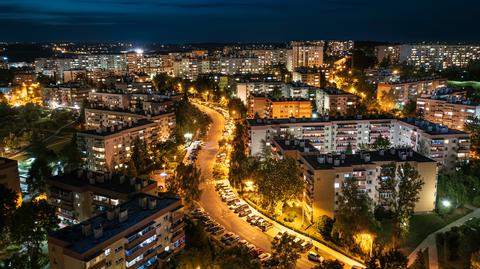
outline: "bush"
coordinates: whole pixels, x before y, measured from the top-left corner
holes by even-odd
[[[318,222],[318,226],[317,226],[320,233],[324,239],[330,239],[332,235],[333,226],[335,221],[331,218],[325,215],[324,215],[320,217]]]
[[[295,212],[288,212],[286,216],[284,217],[284,221],[289,222],[293,222],[295,220],[296,216]]]
[[[472,204],[476,207],[480,207],[480,195],[478,195],[474,197],[472,201]]]

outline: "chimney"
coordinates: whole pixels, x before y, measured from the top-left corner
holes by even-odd
[[[290,144],[290,140],[285,140],[285,145],[289,146]]]
[[[328,164],[332,164],[333,162],[333,157],[330,155],[328,155],[327,158],[327,162]]]
[[[151,210],[155,209],[157,205],[157,200],[154,198],[152,198],[148,200],[148,209]]]
[[[100,183],[104,183],[104,175],[102,174],[97,174],[97,182]]]
[[[90,236],[92,232],[92,228],[90,223],[84,223],[86,224],[82,224],[82,234],[85,238],[86,237]]]
[[[340,157],[341,160],[345,160],[346,156],[346,153],[345,152],[341,152]]]
[[[368,153],[364,155],[364,162],[366,163],[370,162],[370,153],[369,155]]]
[[[309,148],[307,147],[302,148],[305,150],[303,151],[308,153],[309,152]]]
[[[114,209],[108,209],[106,215],[107,213],[107,219],[110,221],[114,219],[115,217],[115,213]]]
[[[384,149],[380,149],[379,151],[379,155],[382,156],[386,155],[385,154],[385,150]]]
[[[400,158],[402,161],[406,161],[407,159],[407,154],[405,153],[401,153]]]
[[[396,150],[394,149],[396,148],[390,148],[390,153],[391,155],[395,155]]]
[[[142,209],[146,209],[147,207],[147,197],[143,196],[145,197],[140,197],[139,200],[139,205]]]
[[[325,156],[323,155],[321,155],[317,157],[317,160],[319,164],[324,164],[325,162]]]
[[[301,147],[305,147],[305,141],[300,141],[300,145]]]
[[[115,126],[111,126],[110,128],[110,132],[115,132]]]
[[[334,158],[334,166],[339,166],[340,164],[340,159],[336,158],[335,160]]]
[[[294,141],[294,145],[298,145],[299,143],[299,141],[295,139]]]
[[[125,222],[128,218],[128,209],[123,209],[125,210],[120,211],[118,217],[119,215],[119,221],[120,223]]]
[[[413,157],[413,150],[411,149],[408,150],[408,155],[409,157]]]
[[[103,236],[103,227],[101,224],[97,226],[93,229],[94,237],[96,239],[98,239]]]

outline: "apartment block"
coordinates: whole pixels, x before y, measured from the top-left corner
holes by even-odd
[[[357,96],[339,89],[331,88],[323,88],[316,91],[315,99],[317,107],[317,112],[322,115],[346,115],[350,112],[356,107],[357,101]]]
[[[89,97],[90,89],[86,87],[76,83],[68,83],[66,84],[52,85],[44,88],[44,103],[52,107],[58,107],[56,106],[65,107],[74,107],[79,108],[84,101]]]
[[[48,235],[48,248],[50,269],[90,269],[111,268],[120,269],[129,268],[133,269],[156,268],[164,263],[175,253],[182,249],[185,243],[183,206],[178,198],[162,198],[145,194],[139,194],[133,198],[111,209],[106,212],[84,221],[79,224],[61,229]]]
[[[312,116],[312,106],[311,101],[307,99],[295,98],[273,98],[268,96],[262,95],[251,95],[249,99],[248,112],[248,116],[251,118],[257,117],[262,118],[288,118],[292,117],[297,118],[307,117],[308,118]]]
[[[292,80],[295,82],[300,82],[310,86],[317,87],[321,87],[321,80],[322,75],[320,70],[318,69],[299,68],[293,72],[292,73]]]
[[[155,181],[144,179],[129,177],[122,174],[117,174],[89,171],[80,169],[52,177],[46,180],[48,202],[55,207],[56,213],[63,224],[76,224],[111,209],[128,200],[139,193],[146,193],[152,195],[157,195],[157,186]]]
[[[295,41],[291,43],[292,49],[292,66],[293,70],[294,70],[300,67],[317,68],[321,67],[323,63],[324,41],[317,41],[297,42]]]
[[[435,95],[430,97],[422,97],[417,99],[417,110],[423,113],[424,118],[432,122],[445,125],[453,129],[464,130],[465,124],[469,122],[471,117],[480,117],[480,104],[466,100],[462,98],[451,97],[443,98]]]
[[[430,122],[412,119],[400,120],[383,116],[361,117],[331,117],[325,116],[316,118],[286,119],[252,119],[248,120],[250,138],[249,145],[251,156],[260,153],[263,146],[263,141],[270,142],[275,139],[282,139],[291,138],[308,140],[320,153],[344,152],[350,147],[354,153],[359,151],[362,146],[374,143],[378,137],[389,138],[392,147],[409,147],[434,160],[444,169],[453,169],[458,162],[466,161],[469,157],[468,152],[470,141],[469,135],[463,132],[451,129]]]
[[[404,44],[400,45],[378,46],[377,45],[376,50],[377,59],[379,63],[385,58],[389,58],[394,62],[405,62],[411,65],[427,69],[442,70],[452,66],[464,67],[470,62],[474,60],[480,59],[480,46],[476,45],[460,44]]]
[[[21,196],[20,180],[18,168],[18,163],[16,160],[0,157],[0,184],[5,186],[7,188],[12,190]]]
[[[136,137],[150,145],[167,140],[171,135],[174,126],[165,126],[147,119],[142,119],[138,120],[134,119],[133,121],[127,122],[114,126],[82,131],[77,133],[77,142],[80,152],[84,155],[85,166],[88,170],[97,171],[112,171],[124,169],[125,165],[130,159],[133,143]]]
[[[437,166],[435,161],[420,154],[410,149],[397,149],[393,148],[386,150],[363,152],[359,152],[355,154],[324,154],[313,150],[306,141],[282,140],[274,140],[274,152],[279,156],[286,155],[296,158],[306,184],[303,207],[307,217],[313,222],[323,215],[334,217],[339,196],[342,192],[341,187],[346,180],[355,180],[360,190],[369,196],[376,205],[384,205],[382,197],[389,194],[381,191],[379,182],[382,165],[394,163],[398,166],[408,162],[419,171],[424,184],[419,195],[420,199],[415,206],[415,212],[430,212],[435,208],[437,171]]]
[[[251,94],[261,94],[265,95],[270,93],[276,88],[281,88],[284,84],[283,82],[275,80],[245,80],[236,83],[236,89],[235,96],[241,100],[242,100],[244,104],[248,104],[248,99]]]
[[[390,108],[394,107],[399,108],[403,107],[409,100],[415,101],[419,97],[423,95],[432,95],[435,90],[446,87],[447,85],[447,78],[425,78],[423,79],[394,82],[378,83],[377,88],[377,98],[381,105]]]
[[[130,100],[129,95],[124,94],[121,92],[90,92],[88,96],[88,101],[91,103],[101,104],[105,107],[109,109],[129,109],[130,105]]]

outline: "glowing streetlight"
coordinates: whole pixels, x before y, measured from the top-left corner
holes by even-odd
[[[444,199],[443,201],[442,199],[442,205],[446,208],[452,207],[451,206],[451,202],[448,200]]]

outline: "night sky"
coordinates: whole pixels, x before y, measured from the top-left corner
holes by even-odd
[[[478,19],[480,8],[480,1],[474,0],[374,0],[370,1],[354,0],[0,0],[0,41],[120,41],[174,43],[183,42],[282,42],[295,39],[343,39],[393,41],[419,41],[480,42],[480,23]]]

